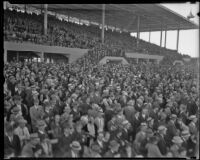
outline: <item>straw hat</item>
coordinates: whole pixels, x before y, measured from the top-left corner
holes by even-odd
[[[92,150],[98,153],[102,152],[101,151],[101,149],[99,145],[95,144],[94,143],[91,147]]]
[[[73,141],[70,145],[70,147],[74,150],[80,151],[81,150],[81,146],[79,142],[77,141]]]
[[[192,115],[187,119],[192,120],[193,120],[197,118],[196,115]]]
[[[190,136],[190,134],[189,130],[185,130],[181,132],[181,135],[184,137]]]
[[[169,117],[172,119],[176,119],[177,117],[177,115],[173,114]]]
[[[172,140],[172,142],[176,144],[180,144],[184,142],[183,141],[179,136],[174,136]]]
[[[111,142],[110,140],[109,147],[109,148],[113,148],[120,145],[116,140],[112,140]]]
[[[46,125],[45,121],[41,120],[40,119],[37,123],[37,127],[45,127]]]
[[[17,113],[21,110],[19,106],[17,106],[12,109],[12,113]]]
[[[164,126],[162,125],[158,127],[158,131],[163,131],[168,129]]]
[[[26,124],[28,122],[24,119],[19,119],[18,122],[20,124]]]

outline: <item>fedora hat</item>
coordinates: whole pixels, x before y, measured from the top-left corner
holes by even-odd
[[[152,129],[149,128],[145,130],[146,133],[150,135],[154,134],[152,130]]]
[[[148,117],[147,119],[147,123],[148,122],[152,120],[152,117]]]
[[[177,115],[173,114],[169,117],[172,119],[176,119],[177,117]]]
[[[77,151],[81,150],[81,146],[79,142],[77,141],[73,141],[70,145],[70,146],[73,150],[77,150]]]
[[[168,129],[164,126],[162,125],[158,127],[158,131],[161,131],[166,130]]]
[[[173,143],[178,144],[180,144],[184,141],[178,136],[174,136],[172,140]]]
[[[197,118],[196,115],[192,115],[187,119],[192,120],[193,120]]]
[[[112,148],[120,145],[116,140],[112,140],[111,142],[110,140],[109,147],[110,148]]]
[[[183,137],[188,136],[190,136],[190,134],[189,130],[185,130],[181,132],[181,134]]]
[[[45,121],[41,120],[40,119],[37,123],[37,127],[42,127],[46,126],[46,125]]]
[[[26,124],[28,122],[24,119],[22,118],[18,120],[18,123],[21,124]]]
[[[91,147],[92,150],[98,153],[102,152],[101,151],[101,149],[99,145],[95,144],[94,143]]]
[[[21,110],[20,107],[17,106],[12,109],[12,113],[17,113]]]

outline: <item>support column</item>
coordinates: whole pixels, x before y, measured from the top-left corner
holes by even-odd
[[[136,62],[138,65],[138,58],[136,58]]]
[[[7,51],[8,50],[4,49],[4,64],[7,63]]]
[[[102,4],[102,44],[104,44],[104,32],[105,18],[105,4]]]
[[[166,48],[167,35],[167,28],[165,31],[165,39],[164,48]]]
[[[149,43],[151,39],[151,31],[149,31]]]
[[[44,4],[44,35],[48,34],[47,33],[47,10],[48,4]]]
[[[177,42],[176,49],[178,53],[179,40],[179,32],[180,30],[178,28],[177,33]]]
[[[137,29],[137,47],[139,47],[139,43],[140,33],[140,17],[138,16]]]
[[[17,62],[19,62],[19,52],[17,52]]]
[[[162,47],[162,32],[163,30],[161,25],[161,29],[160,42],[160,47]]]
[[[27,6],[28,5],[24,4],[24,8],[25,14],[27,11]]]
[[[41,55],[41,62],[44,62],[44,52],[42,52]]]

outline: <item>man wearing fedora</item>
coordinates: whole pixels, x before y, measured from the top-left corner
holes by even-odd
[[[181,138],[182,137],[176,136],[174,136],[172,140],[172,144],[173,143],[170,148],[171,153],[172,151],[173,157],[179,157],[179,149],[181,148],[183,141]]]
[[[171,141],[173,137],[178,135],[179,133],[175,125],[176,119],[177,119],[177,115],[173,114],[172,114],[170,118],[170,120],[167,125],[167,131],[166,138],[167,142],[166,140],[168,148],[170,145],[172,145]]]
[[[18,135],[20,139],[21,147],[23,147],[27,142],[30,138],[30,136],[28,128],[26,127],[27,121],[25,119],[21,118],[18,120],[18,127],[14,130],[14,134]]]
[[[24,118],[24,119],[28,120],[28,112],[27,107],[23,104],[21,102],[21,97],[17,95],[16,95],[13,97],[14,103],[13,107],[12,105],[8,112],[8,116],[7,114],[9,120],[11,113],[12,115],[12,109],[16,107],[20,108],[22,115]]]
[[[34,101],[34,107],[33,105],[30,109],[30,113],[32,128],[33,132],[36,132],[37,130],[37,121],[42,119],[44,114],[44,112],[43,107],[39,105],[39,101],[40,100],[36,99]]]
[[[111,140],[108,147],[109,147],[109,150],[105,153],[103,157],[108,158],[120,157],[120,154],[118,152],[120,145],[116,140]]]
[[[40,143],[40,140],[37,133],[33,133],[31,134],[30,135],[30,139],[28,143],[22,148],[21,156],[24,157],[34,157],[35,155],[34,156],[36,145]]]
[[[77,158],[81,157],[79,153],[82,147],[81,146],[79,142],[78,141],[74,141],[70,144],[70,148],[72,148],[67,152],[65,153],[63,157],[72,158]]]
[[[7,124],[5,129],[4,140],[4,149],[5,151],[9,149],[15,150],[14,151],[14,153],[16,157],[20,155],[21,150],[21,146],[19,136],[14,134],[13,131],[13,126],[9,124]]]
[[[39,136],[40,140],[44,138],[42,137],[48,138],[48,134],[47,134],[45,129],[47,125],[46,124],[44,120],[38,120],[37,123],[37,128],[38,138]]]
[[[196,115],[192,115],[188,118],[190,121],[189,126],[189,130],[191,134],[196,134],[197,132],[197,127],[196,122],[197,124],[197,119]]]
[[[158,139],[158,143],[157,144],[160,151],[162,155],[166,155],[167,153],[167,149],[166,142],[165,138],[167,129],[165,126],[162,125],[158,127],[158,131],[157,135]]]

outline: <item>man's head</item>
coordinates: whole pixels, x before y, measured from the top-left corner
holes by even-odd
[[[73,141],[70,145],[70,146],[73,151],[73,152],[78,153],[80,152],[81,148],[81,146],[79,142],[77,141]]]
[[[166,135],[167,129],[165,126],[162,125],[158,127],[158,132],[162,135]]]
[[[14,101],[16,105],[21,105],[21,97],[16,95],[14,97]]]
[[[118,150],[120,146],[120,145],[116,140],[112,140],[111,142],[110,140],[109,147],[110,149],[115,152],[118,152]]]

